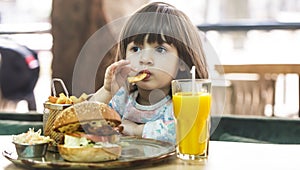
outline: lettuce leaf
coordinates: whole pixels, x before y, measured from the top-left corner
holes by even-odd
[[[64,145],[67,146],[71,147],[78,146],[89,146],[91,143],[91,141],[83,137],[76,137],[68,135],[65,135],[64,140]]]

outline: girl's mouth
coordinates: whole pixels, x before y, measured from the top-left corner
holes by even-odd
[[[148,70],[143,70],[141,71],[137,74],[142,74],[146,73],[148,75],[142,80],[146,80],[150,78],[151,74],[152,73]]]
[[[127,79],[129,83],[135,83],[140,81],[144,81],[148,79],[151,75],[150,71],[146,70],[142,70],[144,71],[140,71],[137,75],[132,77],[128,77]]]

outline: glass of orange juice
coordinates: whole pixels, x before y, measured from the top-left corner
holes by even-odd
[[[174,113],[176,125],[176,153],[178,158],[185,160],[195,160],[206,159],[208,156],[208,149],[210,133],[210,110],[212,97],[211,90],[211,81],[208,79],[179,79],[172,81],[172,96]]]

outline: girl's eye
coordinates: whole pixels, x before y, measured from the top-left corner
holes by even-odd
[[[167,51],[167,49],[165,47],[161,46],[160,46],[156,48],[156,51],[160,53],[166,53]]]
[[[130,49],[132,52],[139,52],[141,49],[139,47],[135,46]]]

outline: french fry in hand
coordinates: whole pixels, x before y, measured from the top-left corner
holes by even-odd
[[[128,77],[127,79],[129,83],[135,83],[144,79],[145,77],[146,79],[147,73],[142,73],[140,74],[136,75],[138,76]]]

